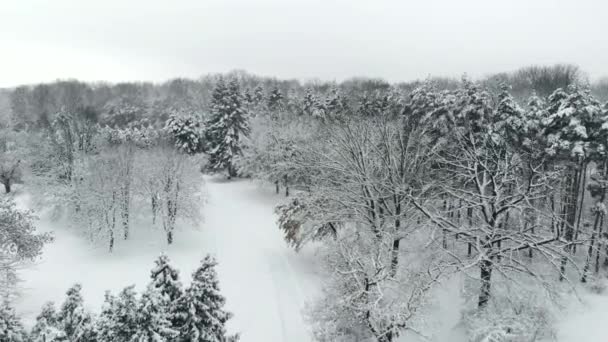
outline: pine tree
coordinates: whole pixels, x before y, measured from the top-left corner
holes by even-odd
[[[254,101],[252,101],[254,105],[259,106],[263,103],[265,99],[264,90],[262,86],[260,85],[259,85],[254,89],[253,100]]]
[[[8,303],[0,304],[0,341],[5,342],[24,342],[28,341],[26,333],[22,325],[13,308],[8,305]]]
[[[133,285],[123,289],[116,298],[109,293],[106,293],[103,309],[97,321],[97,325],[96,329],[98,342],[130,342],[137,332],[138,324],[137,318],[138,312],[138,303]]]
[[[163,295],[167,296],[170,302],[175,302],[178,298],[182,296],[183,291],[181,282],[179,280],[179,271],[172,267],[168,256],[162,253],[155,261],[155,265],[151,272],[151,285],[158,289],[161,293]]]
[[[500,135],[499,139],[508,139],[510,142],[519,144],[523,143],[525,128],[527,123],[527,119],[524,115],[523,111],[515,101],[509,92],[510,87],[503,82],[500,86],[500,92],[498,96],[498,105],[497,105],[494,119],[495,121],[495,128]]]
[[[316,96],[314,94],[312,89],[307,87],[303,101],[303,110],[304,114],[310,116],[314,116],[318,115],[320,105],[318,100]]]
[[[278,88],[279,87],[274,87],[271,92],[268,99],[268,108],[270,111],[274,111],[282,108],[282,101],[284,97],[283,95]]]
[[[116,325],[115,337],[114,342],[120,342],[122,341],[127,342],[131,340],[137,331],[137,302],[136,293],[134,289],[134,285],[132,285],[123,289],[116,299],[113,312]]]
[[[104,302],[102,306],[102,310],[95,323],[96,327],[97,341],[100,342],[113,341],[115,338],[115,333],[117,330],[116,326],[116,322],[114,316],[116,298],[108,291],[105,294]]]
[[[209,161],[211,169],[215,171],[220,171],[227,170],[229,178],[236,176],[236,169],[234,163],[234,158],[242,153],[242,137],[249,135],[249,127],[247,114],[242,104],[242,97],[239,90],[239,86],[236,80],[231,81],[227,87],[221,78],[212,94],[212,116],[207,125],[208,129],[208,138],[210,143],[209,152]]]
[[[165,128],[173,137],[177,149],[188,154],[194,154],[203,151],[203,130],[202,125],[199,119],[192,115],[186,116],[171,115],[166,123]]]
[[[200,267],[192,274],[192,282],[179,303],[179,313],[182,323],[180,330],[180,341],[220,342],[231,341],[236,341],[238,336],[228,336],[225,328],[225,324],[232,316],[232,314],[224,310],[225,299],[220,293],[219,284],[215,268],[217,264],[214,258],[207,256],[202,261]]]
[[[62,305],[57,317],[59,328],[64,331],[69,341],[74,342],[83,342],[91,340],[91,315],[84,309],[83,302],[83,298],[81,294],[81,290],[82,288],[80,284],[76,284],[66,292],[67,296],[66,300]]]
[[[42,308],[41,313],[37,316],[35,324],[31,331],[30,338],[33,342],[44,342],[67,341],[66,334],[58,326],[58,321],[54,303],[48,301]]]
[[[138,342],[173,341],[178,335],[178,331],[174,329],[171,320],[171,314],[166,310],[170,306],[169,298],[152,284],[142,296],[138,305],[137,328],[135,335],[131,341]]]

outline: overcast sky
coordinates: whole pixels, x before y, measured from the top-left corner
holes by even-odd
[[[104,80],[115,82],[133,80],[162,81],[177,76],[195,78],[206,73],[242,69],[258,74],[286,78],[340,80],[354,76],[382,77],[391,81],[409,80],[434,75],[458,76],[465,72],[474,76],[515,69],[523,65],[566,62],[580,65],[591,77],[608,76],[608,0],[400,0],[298,1],[222,0],[3,0],[0,6],[0,87],[50,81],[60,78],[76,78],[89,81]]]

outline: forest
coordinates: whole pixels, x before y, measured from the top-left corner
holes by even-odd
[[[184,287],[166,255],[154,261],[149,285],[140,294],[128,286],[116,296],[108,292],[98,315],[85,311],[79,283],[71,287],[58,312],[51,303],[43,307],[33,327],[25,329],[12,305],[20,292],[19,271],[43,255],[43,246],[54,243],[52,233],[36,232],[36,211],[46,210],[89,242],[110,254],[123,242],[138,238],[137,229],[157,229],[163,232],[163,243],[170,245],[180,240],[180,226],[196,226],[203,220],[200,209],[206,205],[203,174],[230,180],[250,179],[272,189],[282,201],[274,210],[277,227],[286,244],[297,252],[313,245],[324,275],[321,294],[303,311],[315,342],[367,341],[393,342],[410,333],[428,339],[427,311],[437,286],[457,277],[464,280],[463,296],[468,300],[461,319],[469,341],[546,341],[555,336],[556,308],[582,291],[604,292],[608,284],[608,228],[605,221],[608,180],[608,79],[593,80],[574,64],[532,66],[475,79],[464,74],[460,80],[441,76],[397,84],[371,78],[353,78],[341,82],[284,80],[253,75],[243,71],[206,75],[198,79],[175,79],[162,83],[86,83],[72,79],[0,90],[0,200],[0,295],[0,341],[238,341],[223,325],[233,316],[225,308],[214,266],[223,262],[207,255]],[[34,206],[24,210],[14,199],[25,192],[32,195]]]

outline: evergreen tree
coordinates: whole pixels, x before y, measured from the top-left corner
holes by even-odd
[[[214,258],[207,256],[202,260],[200,267],[192,274],[192,282],[179,302],[180,318],[183,323],[180,328],[180,341],[219,342],[236,341],[239,336],[228,336],[225,328],[225,324],[232,316],[232,314],[224,310],[225,299],[220,293],[219,284],[215,268],[217,264]]]
[[[320,105],[318,100],[317,98],[314,94],[312,89],[307,87],[306,92],[303,101],[303,110],[304,114],[310,116],[314,116],[318,115]]]
[[[268,108],[270,111],[274,111],[282,108],[282,101],[284,97],[283,95],[278,88],[279,87],[274,87],[271,92],[268,99]]]
[[[83,342],[91,340],[91,322],[92,320],[90,314],[84,309],[83,302],[83,298],[81,294],[81,284],[77,284],[66,291],[67,297],[62,305],[57,317],[59,328],[64,331],[69,341],[74,342]]]
[[[194,116],[183,116],[171,115],[169,119],[167,120],[165,128],[172,136],[175,141],[175,145],[177,149],[186,153],[191,154],[202,152],[203,148],[203,129],[200,120]]]
[[[155,265],[151,272],[151,285],[158,289],[162,295],[167,296],[170,302],[175,302],[178,298],[182,296],[182,285],[179,279],[179,271],[172,267],[168,256],[162,253],[155,261]]]
[[[117,331],[115,318],[114,315],[116,303],[116,299],[108,290],[105,294],[104,302],[102,306],[102,310],[95,323],[96,327],[97,340],[100,342],[113,341],[115,337],[115,332]]]
[[[495,128],[500,135],[499,139],[507,139],[512,143],[520,144],[525,136],[524,134],[527,123],[527,119],[524,115],[523,111],[515,101],[509,92],[509,86],[504,83],[500,85],[500,91],[494,119],[496,124]]]
[[[55,308],[54,303],[48,302],[43,307],[40,314],[37,316],[35,324],[31,331],[30,338],[33,342],[44,342],[67,341],[67,338],[65,334],[58,326],[57,314]]]
[[[126,342],[131,341],[137,330],[137,303],[136,293],[134,289],[134,285],[132,285],[123,289],[119,294],[114,303],[113,310],[114,320],[116,324],[115,337],[114,342]]]
[[[178,335],[178,331],[174,329],[171,320],[171,314],[166,310],[170,305],[168,297],[162,294],[160,290],[152,285],[148,287],[147,291],[143,294],[138,305],[137,328],[135,335],[131,341],[138,342],[173,341]]]
[[[248,105],[246,106],[250,106],[254,104],[254,98],[250,88],[246,88],[243,95],[244,99],[244,102]]]
[[[252,101],[255,106],[259,106],[263,103],[265,99],[264,90],[262,86],[260,85],[259,85],[254,89],[253,100],[254,101]]]
[[[210,168],[214,171],[220,171],[227,170],[229,178],[236,176],[236,169],[234,163],[234,158],[242,153],[242,137],[249,135],[248,117],[242,103],[242,97],[240,93],[239,86],[236,80],[231,81],[227,87],[221,78],[213,92],[211,105],[212,109],[211,118],[207,125],[208,129],[209,149],[209,158]]]
[[[8,305],[8,303],[0,304],[0,341],[5,342],[24,342],[28,341],[26,333],[22,325],[13,308]]]

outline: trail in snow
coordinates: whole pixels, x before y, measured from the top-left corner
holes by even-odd
[[[154,259],[162,252],[167,253],[180,272],[182,282],[188,283],[191,274],[206,253],[214,254],[219,261],[218,271],[221,289],[227,300],[226,308],[235,315],[228,327],[231,332],[240,332],[242,342],[307,342],[312,340],[302,314],[306,302],[314,297],[320,282],[316,272],[315,258],[311,249],[296,253],[286,245],[277,227],[273,209],[282,197],[249,181],[241,180],[226,182],[217,178],[205,177],[207,202],[203,209],[204,220],[199,229],[186,228],[176,232],[174,245],[167,246],[162,232],[148,226],[135,227],[130,241],[120,241],[111,255],[102,247],[94,247],[74,232],[44,218],[37,223],[40,231],[54,231],[56,240],[45,248],[41,261],[21,272],[23,280],[23,296],[16,305],[27,325],[31,325],[43,304],[50,300],[60,305],[68,287],[77,282],[82,283],[85,303],[92,311],[98,312],[102,304],[105,290],[117,291],[134,283],[137,290],[143,290],[148,282]]]

